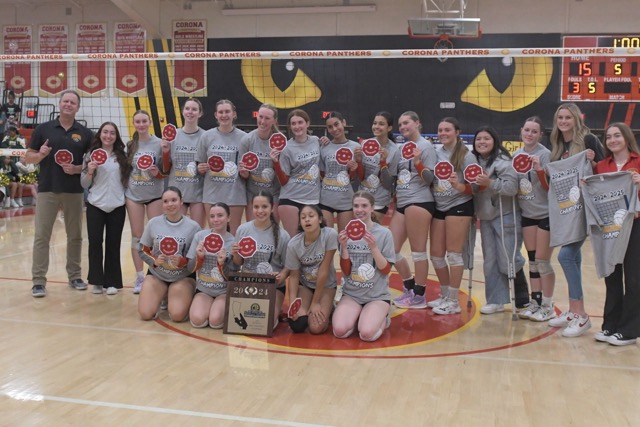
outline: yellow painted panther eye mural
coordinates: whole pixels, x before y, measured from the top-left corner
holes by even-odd
[[[461,95],[461,100],[479,107],[501,112],[512,112],[523,108],[533,103],[545,92],[550,82],[553,71],[552,59],[543,57],[522,58],[518,57],[514,61],[515,71],[510,85],[502,92],[498,91],[491,82],[485,69],[479,73]]]
[[[241,62],[241,72],[244,83],[247,89],[259,102],[272,104],[277,108],[288,109],[300,107],[319,100],[322,94],[320,89],[307,74],[298,68],[294,77],[291,83],[285,90],[281,90],[275,83],[272,73],[272,60],[261,60],[243,59]],[[288,62],[285,67],[287,71],[293,71],[295,67],[292,62]]]

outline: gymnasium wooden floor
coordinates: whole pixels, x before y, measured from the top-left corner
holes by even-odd
[[[290,334],[287,326],[281,324],[271,340],[250,338],[170,322],[165,311],[157,321],[143,322],[137,316],[137,299],[129,286],[115,297],[67,288],[65,268],[65,238],[62,220],[56,225],[51,243],[48,296],[37,300],[30,295],[30,270],[33,235],[32,208],[0,211],[0,424],[5,426],[163,426],[176,425],[199,426],[418,426],[436,424],[442,426],[551,426],[613,426],[640,425],[637,403],[640,395],[640,351],[637,346],[617,347],[595,342],[592,335],[600,328],[605,284],[596,278],[589,243],[583,249],[586,304],[594,326],[584,337],[569,339],[545,324],[511,320],[510,312],[481,317],[477,309],[485,302],[480,251],[478,240],[473,275],[473,308],[457,316],[436,316],[429,310],[395,311],[391,327],[376,344],[364,344],[357,339],[335,340],[330,334],[317,338]],[[568,300],[566,284],[557,261],[556,307],[566,309]],[[122,254],[127,279],[133,279],[133,269],[129,254],[130,234],[126,226]],[[399,278],[393,277],[394,294],[400,292]],[[86,255],[82,271],[86,275]],[[463,289],[466,294],[466,274]]]

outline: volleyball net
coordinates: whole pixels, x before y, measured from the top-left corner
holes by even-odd
[[[117,124],[125,141],[133,134],[132,115],[141,108],[152,116],[153,133],[159,135],[164,124],[183,125],[180,111],[185,99],[197,97],[205,107],[200,126],[207,129],[215,126],[215,103],[221,99],[231,99],[237,107],[237,126],[245,130],[255,128],[255,116],[261,103],[272,104],[280,110],[279,124],[284,129],[287,113],[296,107],[309,112],[314,134],[324,134],[324,121],[329,111],[339,111],[346,117],[350,139],[370,137],[372,119],[380,110],[390,111],[395,118],[409,109],[420,114],[424,134],[435,135],[440,118],[453,115],[461,122],[463,134],[470,135],[481,125],[493,125],[506,141],[517,141],[523,120],[533,115],[541,116],[549,128],[558,103],[566,101],[579,103],[588,126],[602,129],[608,121],[632,121],[640,94],[638,71],[639,48],[505,48],[419,49],[381,50],[323,50],[174,52],[0,55],[5,99],[9,90],[15,92],[21,109],[20,126],[26,130],[57,117],[59,96],[64,90],[73,89],[81,94],[82,100],[77,119],[91,129],[98,129],[103,122],[111,121]]]

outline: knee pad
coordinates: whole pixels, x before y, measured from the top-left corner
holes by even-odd
[[[464,262],[462,253],[450,252],[447,255],[447,260],[450,266],[464,266]]]
[[[190,319],[190,324],[195,328],[203,328],[209,325],[208,320],[205,320],[202,324],[198,325],[194,324],[192,319],[191,321]]]
[[[528,256],[528,260],[531,262],[535,262],[536,251],[534,250],[532,251],[527,251]]]
[[[427,261],[428,259],[427,252],[413,252],[411,253],[414,263],[418,261]]]
[[[301,316],[299,317],[295,320],[289,319],[289,324],[291,328],[291,330],[295,333],[304,333],[306,330],[308,326],[308,316],[304,315],[306,316]]]
[[[131,246],[131,248],[135,250],[139,250],[140,248],[140,238],[134,237],[132,237]]]
[[[446,261],[444,257],[441,257],[431,256],[431,261],[433,265],[434,268],[437,269],[445,268],[448,266]]]
[[[210,328],[215,329],[222,329],[224,325],[224,322],[218,325],[213,325],[209,323]]]
[[[550,262],[550,260],[538,260],[536,261],[538,270],[540,276],[546,276],[552,274],[554,271],[552,266]]]
[[[405,258],[404,257],[400,252],[397,252],[395,255],[396,259],[395,262],[397,263]]]
[[[353,328],[349,330],[344,334],[345,335],[339,336],[335,333],[335,330],[333,330],[333,334],[338,338],[341,339],[347,338],[353,334],[354,328]]]

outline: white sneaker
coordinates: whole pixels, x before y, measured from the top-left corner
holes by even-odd
[[[547,324],[551,327],[567,327],[571,321],[574,317],[574,313],[572,313],[572,312],[568,310],[562,313],[561,314],[561,315],[556,318],[552,319]]]
[[[10,197],[5,197],[3,207],[7,209],[9,209],[11,206],[10,201],[11,203],[11,201]]]
[[[133,294],[138,294],[141,292],[144,280],[144,277],[142,276],[137,276],[135,280],[133,290]]]
[[[439,306],[444,303],[444,299],[441,294],[437,299],[433,300],[428,302],[427,305],[430,308],[435,308]]]
[[[568,326],[562,331],[562,336],[567,337],[578,337],[584,334],[587,330],[591,328],[591,324],[589,316],[583,317],[577,314],[574,314],[574,318],[570,322]]]
[[[494,314],[500,312],[504,312],[504,305],[502,304],[487,304],[480,308],[480,313],[488,315],[489,314]]]
[[[516,310],[518,314],[518,317],[522,319],[531,319],[531,318],[540,308],[536,300],[532,300],[522,308]]]
[[[434,313],[442,315],[456,314],[461,313],[461,309],[458,301],[449,299],[450,298],[445,298],[440,306],[434,308],[433,311]]]
[[[108,287],[106,291],[106,294],[109,295],[116,295],[118,292],[117,288],[113,287]]]
[[[16,201],[19,207],[23,207],[24,205],[22,199],[23,198],[17,198]]]
[[[10,199],[10,206],[13,208],[18,208],[20,207],[17,203],[15,199]]]
[[[102,294],[103,292],[103,286],[101,285],[93,285],[92,293],[95,294]]]
[[[555,309],[552,302],[552,305],[547,305],[543,304],[543,305],[539,307],[538,311],[531,316],[529,320],[538,322],[542,322],[550,320],[556,318]]]

